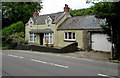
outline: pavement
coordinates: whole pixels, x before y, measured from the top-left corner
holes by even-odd
[[[3,50],[2,53],[0,53],[2,56],[2,72],[3,76],[96,76],[104,78],[105,77],[112,78],[116,78],[117,75],[118,77],[118,65],[117,63],[113,63],[105,61],[100,61],[88,59],[83,58],[79,58],[71,56],[66,55],[64,56],[60,54],[47,53],[31,51],[15,50]]]
[[[76,51],[76,52],[70,52],[70,53],[51,53],[51,52],[42,52],[42,53],[50,53],[50,54],[62,55],[62,56],[74,57],[74,58],[85,58],[85,59],[90,59],[90,60],[97,60],[97,61],[112,62],[112,63],[120,63],[120,61],[117,60],[110,60],[109,58],[111,58],[111,53],[110,52],[101,52],[101,51]],[[38,51],[35,51],[39,53]],[[41,52],[40,53],[41,53]]]
[[[87,52],[89,51],[75,51],[77,52],[67,53],[62,53],[64,54],[60,53],[56,53],[58,54],[66,56],[69,56],[79,58],[91,59],[91,60],[104,61],[109,62],[110,60],[109,59],[111,56],[110,52],[106,52],[92,51]]]

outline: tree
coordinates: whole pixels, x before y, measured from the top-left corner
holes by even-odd
[[[103,26],[103,30],[104,28],[106,32],[106,30],[108,31],[105,33],[107,33],[110,38],[110,40],[112,44],[113,47],[112,56],[113,59],[119,59],[120,57],[120,2],[98,2],[100,3],[95,3],[95,4],[92,8],[94,11],[94,13],[97,18],[101,18],[106,19],[106,22],[107,24]]]
[[[28,20],[31,16],[32,17],[35,10],[36,9],[37,9],[41,10],[42,6],[41,3],[35,2],[3,2],[2,5],[2,24],[3,28],[10,25],[10,24],[15,23],[19,21],[21,21],[25,24]]]
[[[72,16],[78,16],[89,15],[93,15],[93,10],[90,8],[86,8],[88,9],[76,9],[78,10],[74,9],[76,10],[71,10],[70,13]]]

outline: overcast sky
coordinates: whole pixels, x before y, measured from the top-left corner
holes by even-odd
[[[91,6],[92,4],[91,3],[87,4],[86,5],[86,0],[42,0],[43,4],[42,2],[43,8],[40,13],[40,15],[53,13],[60,12],[62,12],[65,5],[65,4],[69,4],[68,5],[72,10],[75,9],[87,8]]]

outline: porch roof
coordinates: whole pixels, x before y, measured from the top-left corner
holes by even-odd
[[[32,33],[52,33],[54,32],[50,29],[30,29],[32,30],[28,32]]]

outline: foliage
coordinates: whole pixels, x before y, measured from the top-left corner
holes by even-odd
[[[10,36],[12,40],[12,43],[17,44],[27,44],[28,42],[29,41],[25,40],[24,35],[25,37],[24,32],[19,32],[21,33],[15,33]]]
[[[24,31],[24,26],[22,22],[18,22],[16,23],[9,25],[11,26],[5,27],[2,31],[2,37],[4,38],[8,37],[12,34],[16,32],[20,32]]]
[[[120,58],[120,51],[119,53],[120,49],[120,25],[119,27],[120,23],[120,2],[98,2],[100,3],[95,3],[95,4],[92,8],[94,11],[95,16],[98,18],[105,18],[106,19],[106,23],[108,23],[104,26],[103,27],[104,31],[108,34],[109,37],[110,35],[111,40],[114,45],[113,54],[112,52],[112,57],[116,59]]]
[[[1,47],[0,49],[4,50],[9,49],[9,46],[5,46],[7,47]]]
[[[25,24],[28,20],[31,16],[32,17],[35,10],[36,9],[37,9],[41,10],[42,6],[41,3],[35,2],[2,2],[2,19],[3,23],[2,24],[3,28],[10,25],[11,24],[15,23],[19,21],[21,21]]]
[[[12,39],[13,40],[11,36],[13,34],[17,32],[20,33],[18,32],[23,32],[24,30],[24,26],[22,22],[18,22],[16,23],[9,25],[11,26],[5,27],[2,31],[2,45],[5,46],[10,46],[11,48],[15,46],[16,44],[17,43],[12,43]],[[18,34],[18,36],[19,36],[19,35]]]
[[[74,9],[76,10],[71,10],[70,13],[72,16],[78,16],[89,15],[93,15],[93,10],[90,8],[86,8],[88,9],[76,9],[78,10]]]

